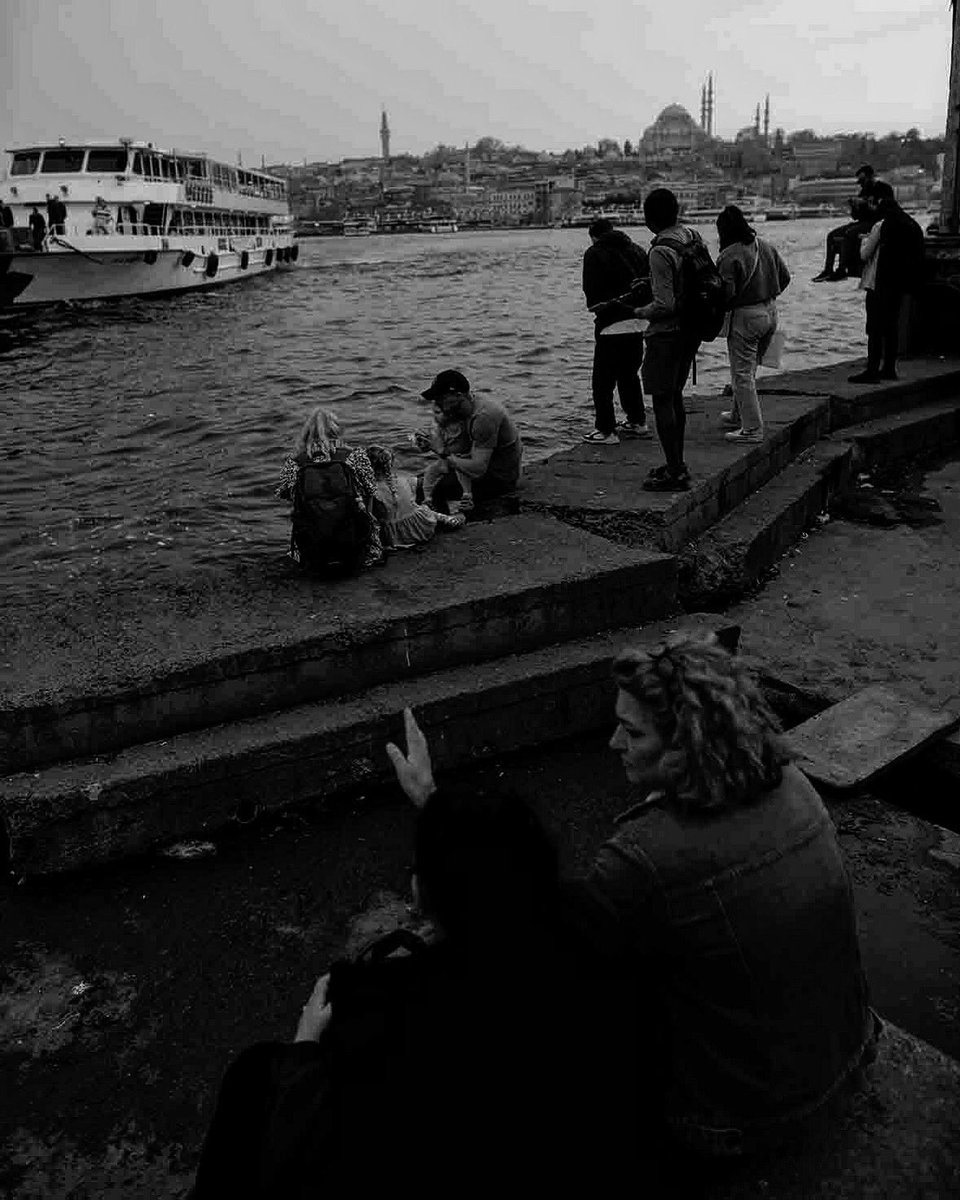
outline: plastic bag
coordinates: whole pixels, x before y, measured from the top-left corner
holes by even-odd
[[[786,337],[781,327],[778,326],[772,335],[768,345],[759,361],[762,366],[779,370],[782,366],[782,358],[786,343]]]

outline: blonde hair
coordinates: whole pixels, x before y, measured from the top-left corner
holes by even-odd
[[[779,723],[766,702],[752,673],[714,640],[676,636],[655,650],[626,649],[615,660],[613,668],[617,685],[649,710],[665,748],[659,767],[669,797],[684,811],[713,810],[747,804],[780,782],[783,764],[788,760],[779,732]]]
[[[385,447],[378,445],[370,445],[367,449],[367,454],[375,477],[386,482],[394,500],[397,500],[397,479],[394,464],[394,457],[391,451]]]
[[[296,457],[319,458],[329,458],[333,450],[340,441],[341,427],[338,419],[332,411],[324,408],[317,408],[307,419],[301,431],[296,450]]]

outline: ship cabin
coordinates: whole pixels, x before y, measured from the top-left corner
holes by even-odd
[[[0,185],[0,198],[14,211],[14,240],[24,248],[30,246],[29,217],[34,205],[47,221],[47,200],[53,195],[62,200],[67,211],[62,237],[109,235],[143,235],[167,237],[226,236],[268,234],[289,221],[286,181],[257,170],[224,164],[202,155],[162,150],[151,144],[122,139],[111,143],[24,147],[12,150],[6,179]]]

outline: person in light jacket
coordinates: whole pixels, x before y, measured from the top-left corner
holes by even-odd
[[[724,283],[729,312],[727,323],[727,345],[733,394],[733,407],[720,415],[728,430],[726,438],[733,442],[758,442],[763,440],[763,420],[756,387],[757,368],[773,337],[778,321],[776,298],[788,286],[791,276],[776,248],[756,235],[738,206],[727,205],[716,220],[721,247],[717,265]]]

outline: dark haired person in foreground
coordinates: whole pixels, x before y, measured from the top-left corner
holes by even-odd
[[[875,181],[875,174],[872,166],[865,164],[856,171],[856,179],[859,190],[858,195],[849,201],[852,220],[831,230],[827,235],[825,264],[821,272],[813,278],[813,282],[837,281],[852,273],[859,274],[858,254],[860,237],[869,231],[872,221],[868,203]]]
[[[866,384],[897,379],[896,364],[898,350],[900,318],[904,297],[918,288],[922,280],[924,264],[924,236],[919,224],[900,207],[889,184],[879,180],[873,186],[871,200],[875,210],[876,223],[862,242],[861,256],[864,263],[859,286],[865,291],[867,350],[867,363],[864,371],[849,377],[851,383]]]
[[[635,1078],[619,1064],[633,1060],[633,992],[615,957],[605,957],[587,939],[562,894],[555,848],[530,808],[509,796],[435,787],[424,736],[406,712],[408,756],[389,746],[402,786],[417,808],[412,889],[421,914],[433,923],[432,935],[418,936],[408,930],[381,938],[357,962],[338,962],[319,981],[305,1006],[292,1044],[264,1043],[246,1049],[227,1070],[201,1156],[192,1200],[369,1196],[384,1190],[412,1190],[417,1197],[487,1197],[509,1186],[520,1194],[560,1194],[577,1181],[583,1194],[611,1195],[624,1170],[634,1171],[630,1147],[636,1141]]]
[[[592,375],[592,393],[595,412],[595,428],[582,437],[587,443],[618,444],[621,435],[649,438],[639,372],[643,357],[643,327],[634,310],[641,299],[631,300],[630,293],[647,285],[649,266],[646,252],[608,219],[600,217],[589,226],[590,245],[583,256],[582,285],[588,309],[595,314],[595,339]],[[626,419],[618,427],[613,404],[613,393],[616,386]]]

